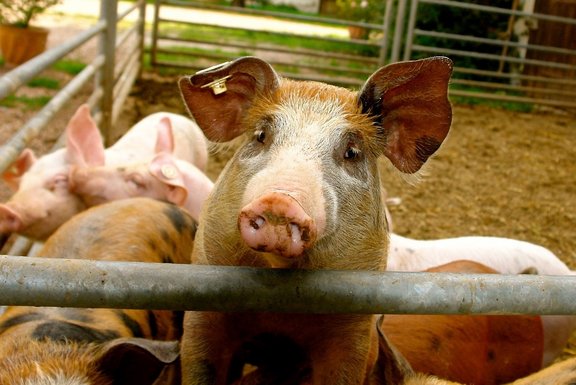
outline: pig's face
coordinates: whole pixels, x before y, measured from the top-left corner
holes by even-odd
[[[267,64],[254,58],[243,58],[228,65],[179,81],[187,107],[210,140],[225,141],[244,133],[247,140],[222,173],[207,204],[206,215],[200,226],[199,246],[195,251],[198,262],[217,264],[247,264],[280,267],[351,269],[382,269],[385,265],[387,245],[386,221],[381,198],[377,158],[384,153],[401,172],[414,173],[440,145],[448,131],[451,117],[446,91],[451,65],[447,59],[441,58],[386,67],[375,73],[358,94],[340,88],[312,82],[296,82],[280,79]],[[209,84],[222,78],[226,80],[227,91],[212,94]]]
[[[0,205],[0,232],[8,233],[15,232],[28,237],[41,240],[46,238],[52,233],[63,223],[77,213],[85,208],[79,198],[70,193],[68,187],[68,169],[64,159],[64,150],[59,150],[50,156],[41,158],[33,163],[30,168],[21,176],[16,193],[4,204]]]
[[[45,155],[37,159],[31,149],[25,149],[14,163],[2,176],[4,180],[15,192],[8,202],[0,205],[0,233],[18,233],[35,239],[42,240],[46,238],[68,219],[85,208],[81,200],[69,191],[69,169],[71,165],[104,164],[104,149],[99,131],[95,123],[90,116],[90,108],[86,105],[81,105],[66,126],[66,147]]]
[[[376,161],[377,156],[371,144],[377,141],[371,120],[360,114],[352,94],[339,88],[313,83],[286,82],[270,99],[258,100],[246,118],[247,142],[239,151],[233,162],[235,171],[226,173],[219,184],[235,189],[240,184],[246,184],[238,196],[237,210],[238,224],[234,223],[235,231],[239,231],[245,246],[268,253],[267,258],[273,266],[284,267],[305,261],[309,267],[326,265],[328,261],[310,257],[312,253],[322,255],[334,252],[335,238],[350,239],[349,246],[371,245],[380,250],[386,239],[384,232],[384,218],[379,200]],[[258,222],[266,221],[271,222],[277,219],[280,223],[266,231]],[[371,211],[367,216],[358,217],[354,214],[359,211],[366,212],[370,207]],[[373,269],[379,268],[378,264],[362,267]],[[226,182],[228,178],[236,179],[236,183]],[[279,211],[268,207],[278,207]]]
[[[70,173],[70,189],[76,194],[89,206],[93,206],[115,200],[139,196],[160,199],[159,192],[154,190],[155,182],[149,172],[145,164],[133,164],[135,165],[111,166],[81,167],[72,167]]]

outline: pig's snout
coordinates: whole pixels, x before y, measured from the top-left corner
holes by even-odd
[[[21,230],[22,226],[22,218],[15,210],[4,204],[0,204],[0,234],[4,233],[8,233],[17,232]]]
[[[251,202],[242,209],[239,216],[239,228],[243,239],[249,247],[255,250],[273,253],[285,257],[297,257],[313,245],[317,236],[317,228],[313,218],[309,216],[295,199],[288,195],[281,193],[268,193]]]

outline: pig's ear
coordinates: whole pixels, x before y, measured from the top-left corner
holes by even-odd
[[[162,153],[158,153],[152,160],[149,167],[150,173],[164,184],[167,188],[165,199],[170,202],[180,206],[184,205],[188,196],[188,189],[186,185],[181,171],[177,166],[172,155],[164,152]]]
[[[246,128],[241,125],[243,116],[255,98],[265,93],[271,92],[278,87],[279,77],[271,66],[266,62],[254,57],[244,57],[199,72],[189,77],[184,77],[179,80],[179,87],[185,104],[189,112],[201,128],[208,139],[212,141],[221,142],[229,141],[242,134]]]
[[[384,135],[385,143],[384,153],[399,170],[405,173],[415,173],[439,147],[447,135],[451,124],[452,113],[448,95],[448,84],[452,71],[452,61],[445,57],[433,57],[427,59],[395,63],[385,66],[373,74],[360,91],[359,99],[363,112],[370,114]]]
[[[174,140],[172,126],[171,121],[169,117],[166,116],[161,118],[157,125],[157,138],[155,148],[155,153],[165,152],[172,153],[174,150]]]
[[[66,128],[67,142],[66,141],[67,159],[70,164],[100,166],[105,164],[105,156],[103,142],[98,128],[90,114],[90,107],[85,104],[80,106],[69,122]]]
[[[14,191],[18,190],[18,189],[22,175],[26,173],[30,168],[37,160],[36,156],[32,150],[27,148],[22,151],[22,152],[9,168],[2,174],[2,178],[10,188]]]
[[[177,371],[179,363],[179,347],[177,341],[161,341],[138,338],[120,338],[112,341],[104,345],[100,356],[96,364],[99,369],[114,381],[110,383],[114,385],[127,384],[148,384],[152,385],[166,368],[171,367]]]

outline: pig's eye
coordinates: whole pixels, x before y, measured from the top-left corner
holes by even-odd
[[[68,189],[68,179],[66,175],[57,175],[50,181],[49,181],[47,185],[47,189],[53,192],[60,189]]]
[[[359,157],[361,153],[360,149],[352,145],[349,145],[346,150],[344,154],[344,159],[349,160],[356,160],[354,159],[360,158]]]
[[[129,182],[135,187],[138,189],[144,189],[145,187],[145,185],[141,175],[137,174],[133,174],[128,177],[128,182]]]
[[[266,138],[266,134],[264,130],[257,130],[255,133],[255,137],[258,142],[263,143],[265,143],[264,142]]]

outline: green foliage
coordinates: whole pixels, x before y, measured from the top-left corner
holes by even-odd
[[[17,107],[22,106],[27,109],[32,110],[40,108],[46,105],[50,101],[51,97],[49,96],[42,96],[34,97],[20,96],[10,95],[0,101],[0,106],[9,107]]]
[[[39,77],[33,79],[27,83],[27,86],[35,88],[44,88],[49,89],[56,90],[60,89],[60,83],[58,80],[50,78],[43,77]]]
[[[344,19],[363,22],[379,24],[382,23],[386,2],[382,0],[336,0],[336,4],[338,11],[338,16]]]
[[[251,30],[233,29],[223,27],[199,25],[192,28],[188,27],[183,27],[176,24],[166,23],[162,26],[161,34],[186,39],[195,39],[199,36],[202,36],[202,40],[207,42],[224,44],[231,43],[242,43],[252,45],[255,49],[264,42],[268,46],[280,46],[286,48],[298,48],[314,50],[336,52],[369,56],[378,55],[378,47],[356,45],[352,42],[334,41],[330,41],[311,37],[304,39],[298,36],[292,36],[280,33],[270,32],[260,32]]]
[[[23,28],[27,28],[35,16],[44,12],[48,8],[61,2],[61,0],[0,0],[0,24],[5,24]]]
[[[61,60],[57,62],[52,66],[53,69],[61,71],[67,73],[71,75],[76,75],[82,71],[86,66],[87,65],[79,61],[69,60]]]
[[[506,33],[508,21],[508,15],[469,9],[424,3],[419,5],[416,27],[422,30],[443,32],[463,36],[470,36],[497,39]],[[422,36],[417,36],[416,44],[459,50],[466,52],[476,52],[488,54],[500,55],[502,48],[496,45],[485,44],[445,38],[438,38]],[[477,58],[466,56],[453,55],[452,58],[457,66],[494,71],[498,69],[498,62],[494,60]],[[470,4],[488,5],[505,9],[511,9],[512,0],[468,0]]]

